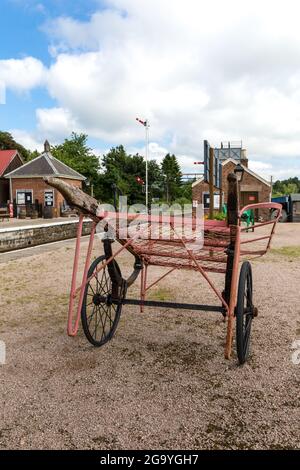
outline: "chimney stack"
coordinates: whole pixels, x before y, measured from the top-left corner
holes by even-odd
[[[241,164],[246,167],[248,168],[248,164],[247,151],[246,149],[242,149],[241,152]]]

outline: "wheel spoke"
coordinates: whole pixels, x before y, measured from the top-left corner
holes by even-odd
[[[101,287],[98,277],[98,272],[95,276],[96,283],[96,287],[97,293],[100,293],[100,289]]]
[[[105,331],[106,326],[107,316],[107,312],[109,308],[109,307],[108,305],[106,310],[104,310],[104,314],[103,329],[104,335],[106,338],[106,329]],[[103,317],[102,318],[103,320]]]
[[[112,336],[119,319],[122,307],[121,303],[110,303],[113,291],[115,296],[119,297],[119,290],[112,281],[110,275],[110,269],[106,266],[102,270],[101,276],[99,268],[105,260],[101,256],[93,265],[93,276],[87,285],[85,297],[82,312],[82,320],[84,331],[89,341],[96,346],[100,346],[109,340]],[[114,268],[120,273],[117,263],[115,262]]]
[[[98,313],[97,310],[97,306],[94,307],[96,307],[95,312],[96,310],[95,323],[94,335],[93,335],[95,340],[97,340],[97,317]]]
[[[109,292],[110,288],[109,280],[107,276],[105,276],[105,282],[106,292]]]
[[[248,317],[248,322],[247,320],[244,328],[244,331],[245,335],[250,331],[251,327],[252,319]]]
[[[245,335],[244,340],[244,354],[246,354],[248,350],[250,337],[250,327],[249,330],[248,334]]]
[[[111,327],[113,322],[112,321],[110,313],[111,306],[107,306],[107,310],[104,310],[104,309],[103,305],[102,308],[107,318],[107,315],[110,321],[110,327]]]
[[[100,285],[101,287],[103,283],[103,279],[105,275],[105,267],[102,271],[102,275],[100,283]]]
[[[237,336],[237,351],[240,364],[243,364],[246,360],[249,354],[250,338],[251,327],[253,316],[253,306],[252,297],[253,293],[252,284],[252,274],[250,262],[245,262],[242,266],[240,274],[239,284],[238,288],[237,309],[236,334]]]
[[[110,305],[105,312],[106,316],[106,318],[108,317],[110,325],[110,329],[112,328],[114,320],[112,319],[111,312],[111,305]]]
[[[101,340],[103,339],[103,335],[105,335],[105,330],[103,322],[102,315],[100,311],[100,309],[99,307],[99,312],[100,320],[102,325],[102,329]],[[100,305],[98,306],[100,307]]]
[[[97,295],[96,294],[93,288],[91,283],[89,283],[89,287],[90,287],[93,293],[93,295]]]

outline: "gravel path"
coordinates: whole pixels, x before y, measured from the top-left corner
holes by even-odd
[[[225,326],[216,313],[148,309],[141,315],[136,307],[125,306],[115,338],[103,348],[95,349],[87,342],[81,330],[78,337],[72,339],[65,335],[68,294],[72,268],[73,246],[69,242],[50,251],[37,253],[19,259],[3,261],[0,265],[0,339],[6,343],[7,360],[5,365],[0,365],[0,448],[29,449],[33,448],[70,449],[177,449],[277,449],[300,448],[299,413],[300,366],[292,363],[292,343],[300,337],[300,305],[299,300],[300,258],[281,256],[276,251],[253,263],[255,301],[259,309],[259,317],[254,321],[251,358],[246,366],[238,367],[235,355],[229,362],[223,358]],[[213,296],[196,273],[177,272],[175,276],[166,278],[153,291],[152,298],[204,303]],[[300,224],[281,224],[273,246],[300,245]],[[120,263],[129,273],[132,260],[129,254],[124,254]],[[160,273],[160,268],[150,271],[150,280]],[[221,287],[222,277],[212,276]],[[130,293],[136,295],[138,287],[137,283]]]

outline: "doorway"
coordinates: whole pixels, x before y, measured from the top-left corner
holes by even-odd
[[[243,207],[247,205],[252,204],[258,203],[258,192],[254,192],[254,191],[252,192],[241,192],[241,206]]]
[[[258,192],[256,191],[243,191],[245,192],[241,192],[241,208],[242,208],[250,204],[254,204],[258,203]],[[257,221],[258,218],[258,210],[255,210],[255,212],[254,216]]]

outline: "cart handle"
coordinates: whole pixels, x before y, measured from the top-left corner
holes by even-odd
[[[273,222],[276,221],[276,223],[281,215],[282,209],[282,205],[278,203],[273,202],[269,202],[267,203],[261,203],[251,204],[247,205],[240,210],[238,215],[239,219],[245,211],[251,209],[260,209],[264,208],[269,209],[277,209],[278,211],[278,213],[276,219],[273,219]]]

